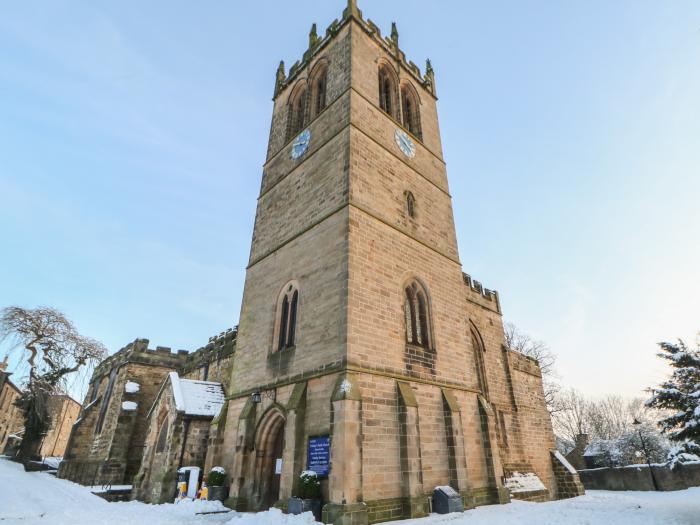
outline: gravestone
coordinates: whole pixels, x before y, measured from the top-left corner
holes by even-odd
[[[451,486],[441,486],[435,488],[433,495],[433,512],[440,514],[446,514],[456,512],[463,512],[464,510],[461,497]]]

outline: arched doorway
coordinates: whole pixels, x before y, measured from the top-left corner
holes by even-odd
[[[256,435],[256,446],[255,485],[254,490],[257,510],[267,510],[279,500],[281,473],[280,464],[283,456],[285,420],[284,416],[278,408],[272,408],[264,416],[259,426]]]

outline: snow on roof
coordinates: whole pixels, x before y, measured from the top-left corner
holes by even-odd
[[[583,454],[584,457],[593,457],[603,455],[609,452],[614,452],[616,448],[615,440],[595,440],[588,444]]]
[[[576,470],[562,454],[557,450],[554,453],[554,454],[557,460],[572,474],[577,474]]]
[[[221,383],[193,380],[181,379],[176,372],[171,372],[170,376],[176,407],[178,411],[183,412],[187,415],[216,417],[219,413],[225,401],[225,396]]]
[[[459,496],[459,494],[450,486],[445,486],[447,485],[443,486],[436,486],[435,489],[436,490],[442,491],[446,496],[451,497]]]
[[[126,411],[133,411],[137,410],[138,406],[136,402],[130,401],[125,401],[123,402],[122,403],[122,409]]]
[[[535,473],[524,473],[514,472],[511,477],[504,480],[504,486],[512,493],[530,492],[547,490],[544,485]]]

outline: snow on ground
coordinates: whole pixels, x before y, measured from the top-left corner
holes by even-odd
[[[179,504],[149,505],[137,502],[119,503],[109,503],[93,494],[85,487],[40,472],[26,473],[21,465],[5,460],[0,460],[0,524],[5,525],[179,525],[221,524],[230,520],[232,514],[220,514],[204,516],[195,516],[197,512],[217,511],[224,508],[217,502],[203,502]]]
[[[700,487],[676,492],[630,492],[588,491],[587,495],[573,499],[544,503],[533,503],[514,501],[510,504],[482,507],[459,514],[453,514],[391,523],[395,525],[583,525],[700,525]]]
[[[20,465],[0,459],[0,525],[7,525],[216,525],[313,525],[313,519],[309,513],[301,516],[286,516],[275,510],[257,514],[226,514],[196,515],[197,512],[210,512],[224,509],[217,502],[207,502],[157,505],[147,505],[139,502],[109,503],[91,494],[87,488],[41,473],[25,473]],[[516,501],[508,505],[482,507],[466,512],[391,523],[398,525],[700,525],[700,487],[683,491],[657,493],[651,492],[619,492],[591,491],[585,496],[576,499],[545,503],[529,503]]]

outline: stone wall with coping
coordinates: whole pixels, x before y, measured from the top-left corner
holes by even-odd
[[[655,488],[648,465],[631,465],[633,466],[579,470],[579,475],[586,490],[641,491],[653,491]],[[652,466],[653,473],[659,490],[664,491],[682,490],[692,487],[700,486],[700,463],[691,463],[687,464],[679,464],[673,470],[666,466]]]

